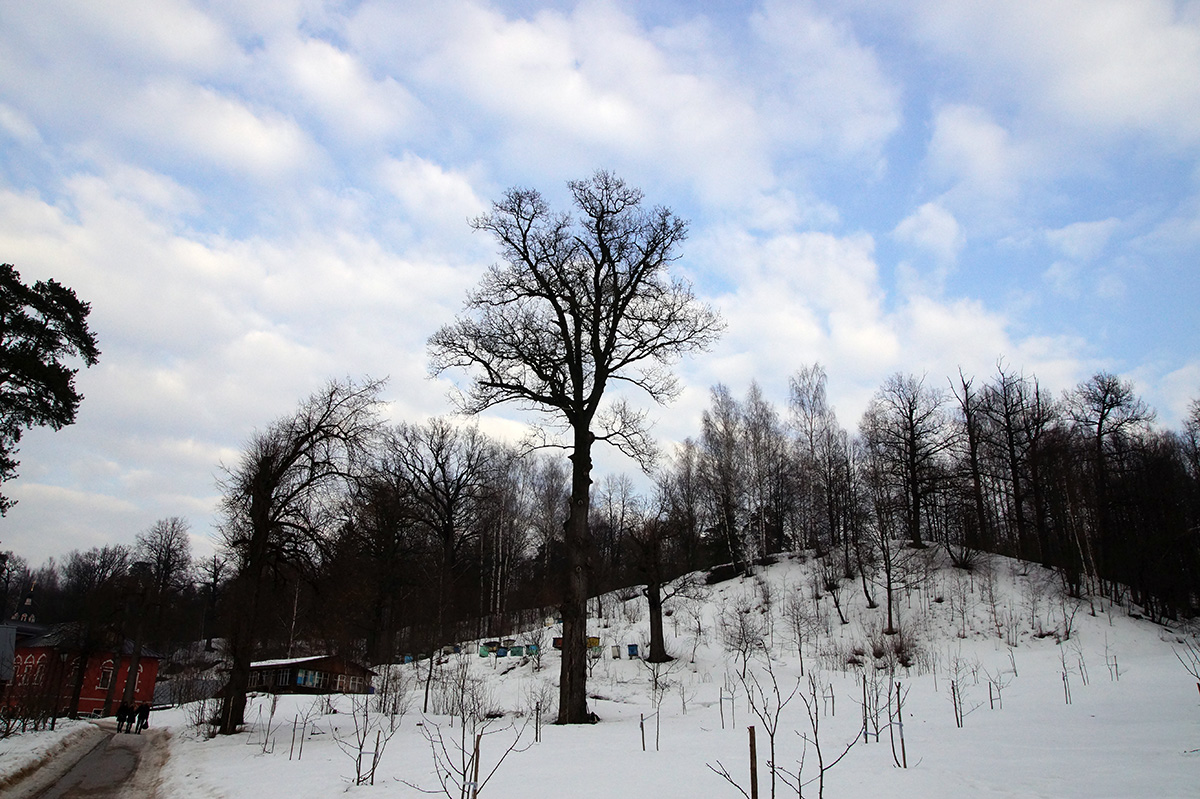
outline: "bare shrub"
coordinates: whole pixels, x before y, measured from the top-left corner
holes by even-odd
[[[352,779],[354,785],[374,785],[375,775],[387,744],[395,733],[398,727],[387,715],[372,714],[370,697],[366,695],[353,695],[351,712],[340,717],[344,719],[348,714],[350,729],[343,732],[340,724],[333,727],[333,736],[338,746],[354,762],[354,773]]]

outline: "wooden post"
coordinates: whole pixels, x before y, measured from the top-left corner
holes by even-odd
[[[380,758],[380,747],[382,730],[377,730],[377,735],[375,747],[375,751],[373,752],[371,769],[370,774],[370,783],[373,787],[375,774]]]
[[[755,732],[755,727],[752,725],[748,727],[749,735],[750,771],[750,779],[751,799],[758,799],[758,786],[757,763]]]
[[[482,734],[480,733],[475,736],[473,759],[473,765],[472,788],[471,799],[475,799],[478,795],[478,783],[480,764],[480,746]]]
[[[639,714],[639,727],[641,735],[641,739],[642,751],[645,752],[646,750],[645,738],[644,719],[644,714]]]
[[[868,720],[867,697],[867,683],[864,669],[862,676],[862,684],[863,702],[862,700],[863,714],[862,722],[863,728],[863,744],[869,743],[868,734]]]

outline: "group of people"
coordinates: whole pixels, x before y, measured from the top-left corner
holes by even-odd
[[[117,721],[117,733],[123,732],[140,734],[148,725],[150,710],[149,704],[144,702],[135,708],[130,704],[122,702],[117,711],[116,717]]]

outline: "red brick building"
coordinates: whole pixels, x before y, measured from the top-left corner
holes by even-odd
[[[84,656],[78,646],[72,645],[68,626],[48,628],[30,624],[19,624],[13,663],[13,675],[0,696],[0,704],[56,714],[99,715],[108,701],[113,712],[121,703],[132,660],[132,647],[127,641],[119,656],[114,650],[96,649]],[[152,702],[159,663],[158,655],[143,650],[136,665],[134,703]],[[77,689],[79,702],[73,706]]]

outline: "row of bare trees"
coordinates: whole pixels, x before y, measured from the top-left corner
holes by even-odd
[[[421,424],[384,425],[377,411],[380,382],[334,382],[301,403],[297,411],[258,433],[226,478],[224,546],[235,575],[223,593],[232,676],[220,719],[232,732],[241,720],[249,665],[255,657],[304,655],[311,646],[332,649],[374,663],[387,663],[473,638],[511,632],[520,621],[537,623],[560,608],[567,590],[561,577],[566,565],[564,520],[569,514],[570,478],[562,460],[497,443],[472,426],[437,417]],[[662,604],[670,597],[669,580],[701,561],[684,555],[687,538],[674,529],[670,517],[635,492],[629,478],[615,475],[601,482],[590,510],[592,537],[582,559],[599,588],[643,582],[656,620],[649,657],[667,660],[661,624]]]
[[[187,522],[177,516],[160,520],[138,535],[134,545],[109,545],[70,552],[59,560],[52,558],[38,568],[31,568],[21,556],[8,552],[0,570],[0,584],[5,618],[56,625],[52,630],[64,650],[83,654],[68,664],[49,664],[56,674],[26,674],[9,688],[11,702],[20,706],[43,704],[48,712],[59,712],[63,695],[70,695],[68,712],[75,714],[83,686],[84,666],[90,653],[117,650],[128,643],[134,664],[147,649],[159,654],[173,650],[179,642],[196,640],[206,634],[205,626],[212,618],[212,597],[205,595],[201,581],[202,565],[193,563]],[[137,668],[130,668],[130,678],[123,686],[112,680],[105,704],[106,713],[115,703],[132,701]]]
[[[683,442],[658,484],[674,526],[698,532],[709,562],[731,561],[736,571],[772,553],[807,550],[825,559],[830,587],[857,578],[872,605],[880,588],[891,616],[893,591],[904,581],[907,552],[933,545],[943,547],[956,565],[971,569],[979,551],[993,551],[1057,568],[1070,592],[1134,601],[1156,618],[1194,613],[1200,605],[1200,402],[1194,402],[1181,432],[1155,429],[1155,416],[1128,381],[1102,371],[1056,398],[1032,378],[1000,364],[986,383],[959,373],[942,387],[927,377],[899,374],[889,377],[872,398],[853,436],[840,425],[826,398],[824,369],[804,367],[791,380],[788,408],[782,414],[765,401],[756,384],[740,402],[723,386],[715,387],[697,439]]]
[[[957,564],[970,569],[979,551],[1001,552],[1055,567],[1071,591],[1138,603],[1156,618],[1196,612],[1200,580],[1200,402],[1179,433],[1154,429],[1153,415],[1126,382],[1101,372],[1058,398],[1003,366],[984,384],[958,374],[944,389],[916,376],[893,375],[879,388],[853,436],[842,427],[826,398],[824,370],[814,365],[793,375],[788,407],[781,413],[753,385],[743,401],[716,386],[697,440],[684,441],[663,464],[648,492],[623,475],[608,475],[595,486],[590,504],[590,545],[584,556],[594,591],[641,583],[651,611],[650,660],[668,659],[660,620],[676,576],[726,563],[731,574],[775,553],[802,551],[821,559],[821,588],[837,599],[854,584],[888,611],[887,631],[897,629],[893,598],[911,580],[916,548],[941,546]],[[211,636],[214,600],[221,601],[216,633],[227,640],[235,675],[257,657],[305,654],[314,645],[380,664],[478,636],[500,635],[553,611],[563,600],[564,533],[570,493],[568,472],[561,459],[521,452],[490,439],[474,427],[444,419],[388,427],[378,414],[379,382],[332,382],[254,438],[226,477],[225,551],[211,563],[192,564],[185,522],[166,518],[141,535],[135,548],[112,546],[71,554],[34,571],[10,557],[3,577],[10,610],[26,586],[35,581],[41,618],[77,620],[81,646],[102,647],[121,636],[169,652],[173,642]],[[222,718],[238,718],[232,700]]]

